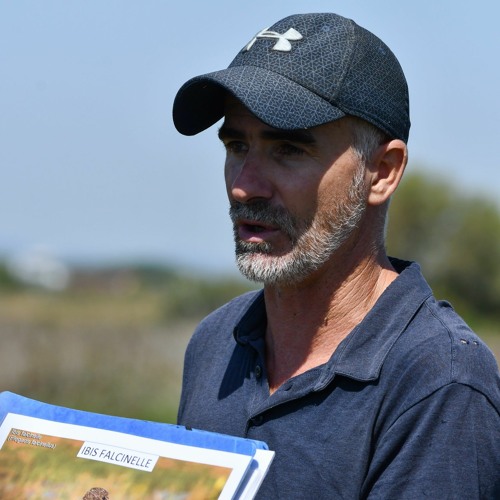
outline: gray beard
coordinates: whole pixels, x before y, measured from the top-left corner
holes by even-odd
[[[267,202],[260,201],[247,205],[236,202],[230,207],[230,214],[234,227],[234,236],[236,248],[236,260],[239,270],[247,279],[267,285],[291,285],[300,283],[325,264],[349,237],[358,226],[361,219],[366,210],[364,175],[364,165],[360,165],[354,177],[346,198],[336,204],[326,212],[318,213],[309,220],[300,222],[282,207],[273,207]],[[243,241],[239,238],[235,221],[240,218],[258,221],[278,227],[290,240],[291,250],[283,255],[273,255],[273,245],[267,242],[256,243]]]

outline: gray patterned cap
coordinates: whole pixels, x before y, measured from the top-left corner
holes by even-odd
[[[238,54],[227,69],[192,78],[181,87],[174,101],[173,118],[177,130],[184,135],[194,135],[213,125],[223,116],[225,94],[230,92],[264,123],[276,128],[289,130],[307,128],[333,121],[347,115],[357,116],[373,124],[391,137],[407,142],[410,127],[408,87],[401,66],[391,50],[377,37],[351,20],[332,13],[292,15],[258,33]]]

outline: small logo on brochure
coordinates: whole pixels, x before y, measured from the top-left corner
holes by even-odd
[[[144,453],[133,450],[125,449],[113,446],[107,446],[99,443],[85,442],[78,452],[77,457],[87,459],[104,462],[145,471],[152,472],[159,457],[154,455]]]
[[[272,39],[276,39],[277,41],[273,47],[272,50],[284,52],[290,52],[292,49],[292,45],[289,41],[297,41],[302,39],[303,37],[298,31],[293,28],[288,29],[283,35],[279,33],[274,31],[270,31],[266,28],[255,35],[253,39],[244,47],[243,51],[249,51],[253,46],[258,39],[263,39],[267,38]]]

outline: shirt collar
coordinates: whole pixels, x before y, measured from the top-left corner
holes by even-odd
[[[257,338],[264,336],[267,323],[267,319],[265,306],[264,293],[262,290],[256,294],[249,306],[245,309],[237,322],[233,332],[234,337],[237,342],[242,345],[246,345]]]
[[[432,291],[422,275],[418,264],[391,258],[391,263],[400,275],[387,288],[379,298],[374,306],[365,317],[341,343],[336,350],[329,362],[325,365],[325,369],[316,386],[317,391],[326,386],[336,374],[343,375],[357,380],[368,381],[377,379],[384,361],[390,350],[427,298],[432,295]]]
[[[391,262],[399,275],[386,289],[366,316],[340,344],[329,361],[324,366],[315,386],[315,390],[320,390],[330,383],[336,374],[363,381],[377,380],[384,361],[391,348],[426,299],[432,295],[432,291],[422,275],[418,264],[391,258]],[[263,290],[255,297],[238,322],[234,330],[234,335],[237,342],[244,345],[251,343],[264,335],[267,322]]]

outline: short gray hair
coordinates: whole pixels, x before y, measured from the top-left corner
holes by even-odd
[[[386,133],[370,123],[362,119],[351,116],[347,116],[350,123],[352,138],[352,149],[359,162],[359,166],[360,170],[364,171],[378,147],[392,139]],[[390,203],[390,198],[385,204],[384,208],[379,212],[378,223],[380,230],[380,238],[377,243],[382,247],[385,247],[385,241],[387,229],[388,218],[387,216]]]
[[[354,152],[360,161],[366,166],[367,163],[371,158],[377,148],[382,144],[390,140],[390,137],[384,132],[370,123],[357,117],[349,116],[348,119],[351,125],[352,141],[352,147]]]

